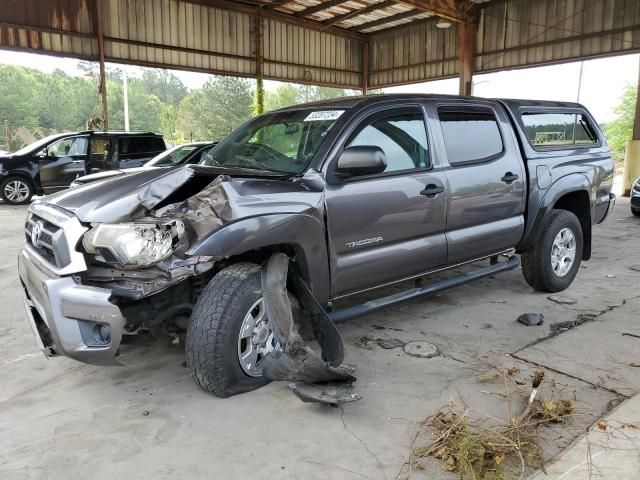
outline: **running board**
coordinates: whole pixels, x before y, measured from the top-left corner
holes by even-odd
[[[515,269],[520,265],[519,259],[515,256],[511,256],[507,261],[498,263],[453,277],[422,287],[418,287],[414,288],[388,296],[366,302],[362,304],[349,307],[328,313],[329,318],[335,323],[342,323],[357,317],[377,311],[392,305],[419,297],[430,295],[455,287],[459,286],[499,273]]]

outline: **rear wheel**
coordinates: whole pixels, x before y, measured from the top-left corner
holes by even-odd
[[[0,183],[0,195],[3,201],[9,204],[18,205],[29,203],[34,193],[34,189],[30,181],[22,177],[17,176],[13,176],[7,178]]]
[[[583,247],[583,238],[581,224],[574,213],[564,210],[553,210],[546,220],[539,238],[536,244],[528,250],[522,253],[522,268],[525,279],[530,286],[539,291],[552,292],[558,292],[564,290],[571,284],[577,273],[581,262]]]

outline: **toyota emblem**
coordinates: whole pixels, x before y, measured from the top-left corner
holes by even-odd
[[[34,222],[32,226],[31,235],[30,233],[31,241],[34,247],[38,247],[40,243],[40,234],[43,227],[41,223],[39,222]]]

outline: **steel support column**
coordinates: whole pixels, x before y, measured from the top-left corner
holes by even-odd
[[[361,89],[363,95],[367,95],[369,87],[368,88],[369,80],[369,42],[362,42],[362,67],[361,71],[362,79],[361,83],[362,87]]]
[[[459,95],[472,95],[473,77],[475,62],[475,55],[476,39],[478,27],[477,23],[469,23],[465,22],[457,24],[458,32],[458,37],[459,49],[458,53],[459,59]]]
[[[97,35],[99,55],[99,93],[101,94],[103,130],[107,130],[109,121],[108,114],[106,83],[105,63],[104,42],[104,30],[103,17],[104,13],[103,4],[103,0],[96,0],[96,17]]]
[[[632,138],[627,142],[625,156],[623,174],[623,188],[625,196],[630,196],[632,185],[635,179],[640,176],[640,64],[639,66],[639,75],[637,87],[637,91],[633,129],[632,134]]]
[[[263,78],[264,70],[263,47],[263,32],[264,28],[262,16],[258,15],[255,19],[255,50],[256,72],[256,90],[254,102],[254,114],[257,115],[264,113],[264,87]]]

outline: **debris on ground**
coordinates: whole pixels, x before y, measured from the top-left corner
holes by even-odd
[[[596,315],[590,314],[579,314],[574,321],[570,321],[560,322],[554,323],[550,325],[550,330],[553,336],[554,335],[564,332],[581,325],[585,322],[595,320]]]
[[[376,339],[376,341],[377,345],[384,349],[391,349],[403,347],[405,346],[406,342],[403,341],[399,339],[394,338],[392,339]]]
[[[142,413],[143,416],[149,416],[150,414],[151,413],[147,410],[144,410]]]
[[[544,320],[544,315],[541,313],[527,313],[520,315],[517,319],[518,322],[527,326],[539,326],[543,324]]]
[[[404,347],[404,351],[407,355],[415,357],[424,358],[431,358],[439,355],[438,347],[428,342],[422,341],[413,341],[408,343]]]
[[[616,278],[616,275],[614,274],[607,274],[606,277],[607,278],[611,279]]]
[[[365,336],[362,336],[352,340],[351,344],[356,347],[365,349],[369,350],[373,350],[374,348],[375,340],[369,337]]]
[[[576,300],[569,297],[564,296],[560,295],[551,295],[547,297],[547,299],[553,302],[558,304],[571,305],[575,304],[578,302]]]
[[[476,378],[479,382],[486,383],[496,381],[501,376],[497,373],[493,373],[495,374],[486,374],[477,376]]]
[[[629,268],[634,271],[640,272],[640,265],[632,265],[634,266],[630,266]]]
[[[518,401],[524,400],[524,408],[521,414],[501,421],[491,416],[485,422],[473,421],[469,408],[462,402],[449,401],[448,406],[422,422],[412,442],[408,460],[402,468],[396,479],[409,479],[416,470],[425,468],[424,461],[428,458],[438,459],[444,471],[457,473],[461,480],[506,480],[522,478],[528,468],[541,469],[544,461],[542,448],[539,442],[541,437],[538,430],[546,425],[563,423],[575,413],[575,399],[564,398],[558,394],[554,382],[547,382],[548,387],[542,396],[544,372],[533,372],[530,391],[511,391],[507,386],[506,380],[520,370],[514,367],[509,369],[500,369],[495,378],[504,378],[506,391],[503,397],[507,400],[510,413]],[[419,441],[430,430],[433,440],[423,445]]]

